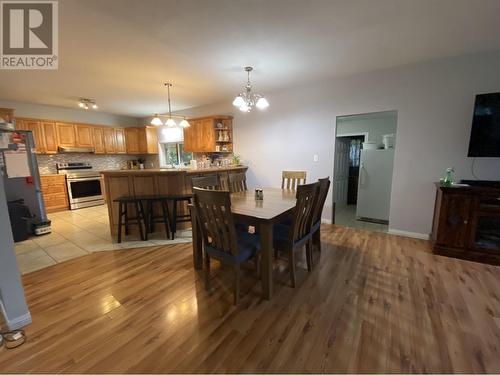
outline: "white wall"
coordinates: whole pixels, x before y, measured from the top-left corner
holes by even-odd
[[[139,121],[137,118],[87,110],[75,109],[44,105],[4,100],[0,98],[0,108],[13,108],[15,111],[15,116],[22,117],[27,117],[65,121],[72,122],[88,123],[92,124],[125,127],[137,126]]]
[[[265,92],[271,106],[264,112],[241,113],[232,109],[230,97],[225,102],[184,111],[179,113],[193,116],[235,113],[235,149],[249,165],[249,183],[254,186],[279,186],[281,169],[308,170],[308,181],[333,174],[335,119],[338,116],[392,110],[398,111],[398,125],[391,201],[390,230],[410,232],[425,237],[431,230],[435,190],[433,183],[442,176],[446,167],[455,166],[458,178],[473,178],[470,171],[471,159],[466,157],[471,124],[474,96],[479,93],[500,92],[500,51],[497,51],[377,71],[288,89],[277,92]],[[476,160],[476,174],[479,178],[500,180],[500,158],[482,158]],[[323,214],[324,218],[331,219],[331,195]],[[313,162],[313,154],[319,154],[319,162]]]
[[[363,133],[368,133],[368,138],[364,141],[370,141],[382,144],[383,140],[383,135],[388,134],[395,134],[397,129],[397,112],[393,111],[381,112],[376,113],[351,116],[342,116],[337,118],[336,125],[336,136]]]

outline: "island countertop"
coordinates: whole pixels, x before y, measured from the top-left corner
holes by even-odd
[[[225,187],[229,186],[228,181],[230,174],[237,173],[245,173],[248,168],[247,166],[229,166],[227,167],[216,167],[200,169],[160,169],[126,170],[115,170],[101,171],[102,179],[101,179],[103,195],[107,203],[109,218],[110,230],[113,235],[117,233],[118,215],[118,204],[113,201],[119,197],[128,196],[146,196],[176,194],[188,194],[192,193],[192,178],[209,174],[213,174],[217,176],[220,186]],[[178,206],[179,214],[188,214],[187,204],[183,204],[183,206]],[[179,229],[190,227],[190,223],[179,223]],[[133,235],[137,230],[137,226],[131,225],[130,231]],[[131,217],[135,217],[135,210],[131,204],[130,211]],[[161,210],[157,207],[153,210],[159,215]],[[161,231],[162,225],[157,225],[156,227]],[[172,208],[169,213],[173,213]]]
[[[162,168],[140,169],[130,170],[126,169],[120,170],[108,170],[100,171],[101,174],[105,176],[108,175],[138,175],[161,174],[194,174],[215,173],[233,171],[238,171],[245,172],[249,167],[240,165],[238,166],[214,167],[199,169],[181,168],[177,169],[173,168]]]

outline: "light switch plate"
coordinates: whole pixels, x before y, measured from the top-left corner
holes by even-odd
[[[319,160],[319,155],[315,154],[313,157],[313,161],[316,162],[320,161]]]

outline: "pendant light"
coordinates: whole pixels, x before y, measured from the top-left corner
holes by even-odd
[[[171,128],[176,127],[182,128],[186,128],[190,126],[189,122],[188,122],[184,116],[180,117],[181,116],[173,116],[171,110],[171,106],[170,89],[173,85],[167,82],[163,85],[167,87],[168,101],[168,116],[156,114],[154,116],[150,123],[155,126],[160,126],[164,125]],[[173,117],[182,118],[182,120],[178,126]],[[160,117],[168,117],[167,122],[163,123]]]
[[[250,72],[254,69],[249,66],[244,68],[247,73],[247,83],[242,93],[241,93],[234,99],[232,104],[236,107],[238,107],[240,111],[245,112],[250,112],[254,106],[261,110],[265,109],[269,107],[269,103],[265,97],[252,91],[252,86],[250,80]]]

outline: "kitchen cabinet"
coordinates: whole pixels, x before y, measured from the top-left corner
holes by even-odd
[[[104,145],[105,153],[110,154],[115,154],[116,152],[116,139],[115,128],[106,127],[104,128],[103,129],[103,133]]]
[[[184,130],[184,147],[187,152],[205,152],[209,153],[214,152],[232,152],[232,116],[211,116],[206,118],[189,119],[190,127]],[[226,139],[219,139],[219,132],[224,132],[228,135]]]
[[[75,125],[71,123],[56,122],[57,137],[59,146],[66,147],[76,147],[77,144],[76,139]]]
[[[125,134],[126,148],[127,154],[139,154],[141,150],[140,151],[139,144],[139,138],[140,134],[138,128],[126,128],[125,130]]]
[[[40,175],[41,189],[47,213],[55,212],[69,209],[69,203],[65,175]]]
[[[152,127],[140,127],[136,128],[125,128],[126,148],[128,154],[158,154],[158,141],[157,132],[156,128]]]
[[[42,131],[44,144],[44,153],[49,154],[56,154],[58,151],[58,143],[57,136],[56,125],[54,121],[40,121],[40,127]]]
[[[126,154],[127,152],[126,147],[125,134],[124,129],[118,128],[114,128],[115,138],[115,146],[116,144],[115,152],[118,154]]]
[[[77,124],[76,126],[75,124],[76,143],[77,147],[93,147],[93,143],[92,128],[94,127],[87,125]]]
[[[33,119],[26,119],[16,118],[16,130],[22,130],[31,131],[33,135],[35,149],[34,151],[39,154],[44,153],[45,149],[45,143],[43,139],[43,130],[40,126],[40,121]]]
[[[92,127],[92,140],[94,149],[96,154],[103,154],[107,151],[105,149],[104,138],[104,129],[101,127]]]
[[[146,146],[145,149],[145,153],[150,154],[158,154],[158,137],[157,128],[152,126],[146,126],[144,129]]]

